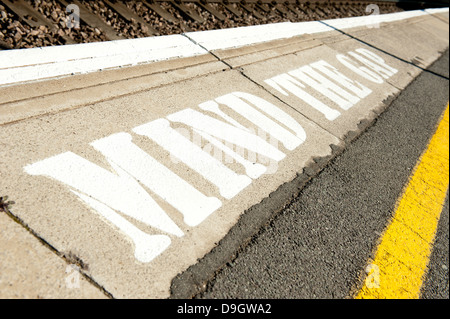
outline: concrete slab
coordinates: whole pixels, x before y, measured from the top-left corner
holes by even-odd
[[[386,51],[375,46],[368,42],[361,40],[367,33],[367,31],[362,31],[354,36],[342,35],[338,37],[327,38],[321,39],[327,46],[339,52],[355,52],[351,54],[358,54],[356,50],[364,49],[374,53],[385,61],[389,61],[390,66],[397,70],[401,70],[401,72],[397,72],[385,80],[388,83],[400,90],[404,88],[419,75],[423,68],[415,65],[413,63],[398,56],[390,53],[392,51]],[[410,52],[417,52],[418,54],[423,52],[418,47],[413,48],[409,47]],[[385,30],[376,32],[380,33],[385,33],[390,34],[391,31]],[[423,61],[421,60],[417,60],[418,63]]]
[[[102,299],[107,298],[103,292],[84,278],[80,273],[77,264],[69,264],[50,250],[20,225],[14,221],[4,212],[0,212],[0,299],[73,299],[77,298]]]
[[[33,116],[60,111],[107,100],[121,95],[125,95],[199,76],[216,72],[222,72],[227,67],[213,56],[208,54],[199,56],[167,61],[162,61],[144,65],[104,71],[42,81],[36,81],[12,86],[0,87],[0,95],[2,99],[0,103],[0,124],[17,121]]]
[[[449,34],[449,27],[448,14],[447,12],[446,17],[442,14],[438,15],[431,15],[428,19],[424,19],[420,21],[417,21],[417,25],[424,29],[428,32],[431,33],[442,41],[441,43],[448,45],[449,41],[448,32]]]
[[[2,192],[16,202],[11,211],[60,253],[70,253],[87,265],[86,274],[113,296],[120,298],[168,298],[171,279],[211,250],[233,225],[245,210],[261,201],[280,185],[295,178],[314,158],[331,155],[330,144],[341,145],[341,141],[302,116],[235,71],[224,71],[78,108],[40,116],[0,126]],[[213,153],[214,145],[222,148],[223,152]],[[226,148],[219,140],[228,140]]]
[[[344,140],[349,131],[358,131],[358,124],[364,120],[372,120],[377,112],[384,107],[383,100],[399,92],[396,88],[386,82],[381,75],[371,72],[362,64],[354,59],[350,54],[358,54],[351,49],[360,50],[365,54],[374,54],[373,50],[368,50],[362,45],[356,48],[350,47],[345,51],[336,51],[325,45],[323,45],[292,54],[247,65],[242,67],[242,72],[248,77],[266,89],[284,102],[339,138]],[[396,70],[389,66],[389,74],[392,75]],[[367,77],[373,79],[368,81]],[[385,63],[390,64],[390,60]],[[354,69],[349,69],[349,65]]]
[[[351,36],[389,54],[412,64],[407,71],[415,76],[432,63],[445,51],[448,46],[448,24],[442,21],[429,16],[417,20],[416,19],[391,23],[382,28],[370,30],[348,30],[344,31]],[[419,68],[412,66],[417,65]]]
[[[59,76],[69,76],[73,74],[79,74],[143,63],[151,63],[164,60],[202,55],[207,52],[182,35],[171,35],[162,37],[151,37],[79,44],[11,50],[2,52],[0,63],[0,85],[11,85],[28,81],[53,78]]]
[[[249,64],[280,56],[294,53],[303,50],[321,45],[322,43],[314,38],[312,35],[304,34],[306,35],[297,36],[287,39],[282,39],[238,48],[214,50],[210,52],[231,67],[236,68]]]

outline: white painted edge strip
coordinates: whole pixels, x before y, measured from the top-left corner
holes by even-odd
[[[357,27],[370,26],[376,24],[387,23],[392,22],[399,21],[420,16],[428,15],[425,11],[419,10],[414,11],[408,11],[389,14],[372,15],[368,16],[352,17],[342,19],[334,20],[324,20],[323,22],[335,28],[342,29],[349,29]]]
[[[126,55],[120,54],[105,56],[101,56],[83,59],[77,59],[66,61],[60,61],[56,63],[50,63],[38,64],[29,66],[12,68],[0,70],[0,86],[5,79],[9,83],[15,83],[55,77],[74,74],[81,74],[91,72],[100,71],[106,69],[113,68],[136,65],[140,63],[147,63],[155,61],[161,61],[170,58],[185,57],[194,56],[200,54],[206,54],[206,51],[199,52],[198,47],[194,46],[182,47],[183,53],[179,53],[180,47],[164,48],[160,48],[159,50],[138,52],[131,53]]]
[[[94,72],[105,69],[148,63],[178,58],[190,57],[209,53],[209,51],[234,48],[307,34],[312,34],[332,31],[336,28],[341,30],[375,24],[392,22],[430,14],[448,12],[448,8],[399,12],[395,13],[319,21],[293,23],[289,22],[216,30],[193,32],[177,35],[111,41],[27,49],[0,51],[0,86],[11,85],[23,82],[46,79],[55,77]]]
[[[320,21],[292,23],[288,22],[275,24],[270,24],[259,26],[240,27],[231,29],[215,30],[186,33],[188,37],[209,51],[236,48],[241,46],[259,43],[278,39],[289,38],[306,34],[313,34],[331,31],[335,28],[342,30],[358,27],[374,25],[374,24],[387,23],[407,19],[419,16],[427,15],[426,11],[420,10],[395,13],[356,17]]]
[[[423,10],[430,14],[441,13],[449,12],[449,8],[448,7],[446,8],[437,8],[425,9]]]
[[[194,53],[201,54],[207,53],[204,49],[200,48],[194,44],[187,37],[180,35],[169,35],[167,36],[141,38],[77,44],[46,47],[37,48],[0,51],[0,69],[29,66],[38,64],[53,63],[75,60],[121,55],[126,56],[133,53],[142,52],[147,52],[149,61],[162,59],[159,57],[153,58],[154,54],[161,50],[172,48],[174,52],[166,58],[185,56],[184,49],[195,49]],[[124,64],[132,64],[134,59],[126,59]]]

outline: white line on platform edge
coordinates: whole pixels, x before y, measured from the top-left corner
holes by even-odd
[[[387,23],[435,13],[449,12],[449,8],[408,11],[396,13],[307,22],[300,22],[294,23],[288,22],[215,30],[191,32],[180,35],[172,35],[91,43],[0,51],[0,86],[7,86],[29,81],[94,72],[101,70],[161,61],[178,58],[191,57],[208,53],[208,51],[220,50],[240,47],[280,39],[284,39],[302,35],[333,31],[333,27],[341,30],[382,23]]]

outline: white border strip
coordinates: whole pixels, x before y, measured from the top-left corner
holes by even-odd
[[[183,50],[193,51],[198,54],[203,54],[206,52],[195,45],[185,37],[181,35],[169,35],[167,36],[141,38],[77,44],[46,47],[27,49],[0,51],[0,70],[5,68],[20,67],[40,64],[51,63],[94,58],[133,54],[145,52],[149,61],[162,59],[156,54],[160,50],[165,50],[172,49],[172,52],[167,56],[169,58],[187,55]],[[126,59],[126,64],[133,64],[135,59]]]
[[[446,8],[437,8],[425,9],[423,10],[430,14],[442,13],[449,12],[449,8],[448,7]]]
[[[257,26],[241,27],[230,29],[216,30],[186,33],[188,37],[209,51],[236,48],[245,45],[249,45],[278,39],[289,38],[306,34],[312,34],[331,31],[335,28],[341,30],[365,26],[370,26],[376,24],[392,22],[411,18],[419,16],[427,15],[426,11],[418,10],[395,13],[356,17],[319,21],[291,23],[290,22]]]
[[[44,79],[54,77],[93,72],[109,68],[115,68],[178,58],[189,57],[208,53],[209,52],[195,44],[184,35],[171,35],[167,36],[120,40],[92,43],[78,44],[27,49],[0,51],[0,85],[9,85],[21,82]]]
[[[22,82],[93,72],[105,69],[148,63],[177,58],[190,57],[203,54],[207,54],[211,51],[234,48],[307,34],[312,34],[331,31],[335,28],[341,30],[352,28],[392,22],[430,14],[448,12],[450,8],[409,11],[397,13],[308,22],[293,23],[289,22],[217,30],[192,32],[181,35],[173,35],[92,43],[37,48],[0,51],[0,85],[10,85]]]

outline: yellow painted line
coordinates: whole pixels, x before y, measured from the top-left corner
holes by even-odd
[[[437,129],[417,164],[408,184],[397,204],[393,218],[382,237],[373,260],[369,261],[369,266],[365,269],[368,273],[363,287],[355,298],[360,299],[415,299],[419,298],[420,290],[427,267],[436,232],[437,226],[444,204],[449,183],[449,104],[442,116]]]

